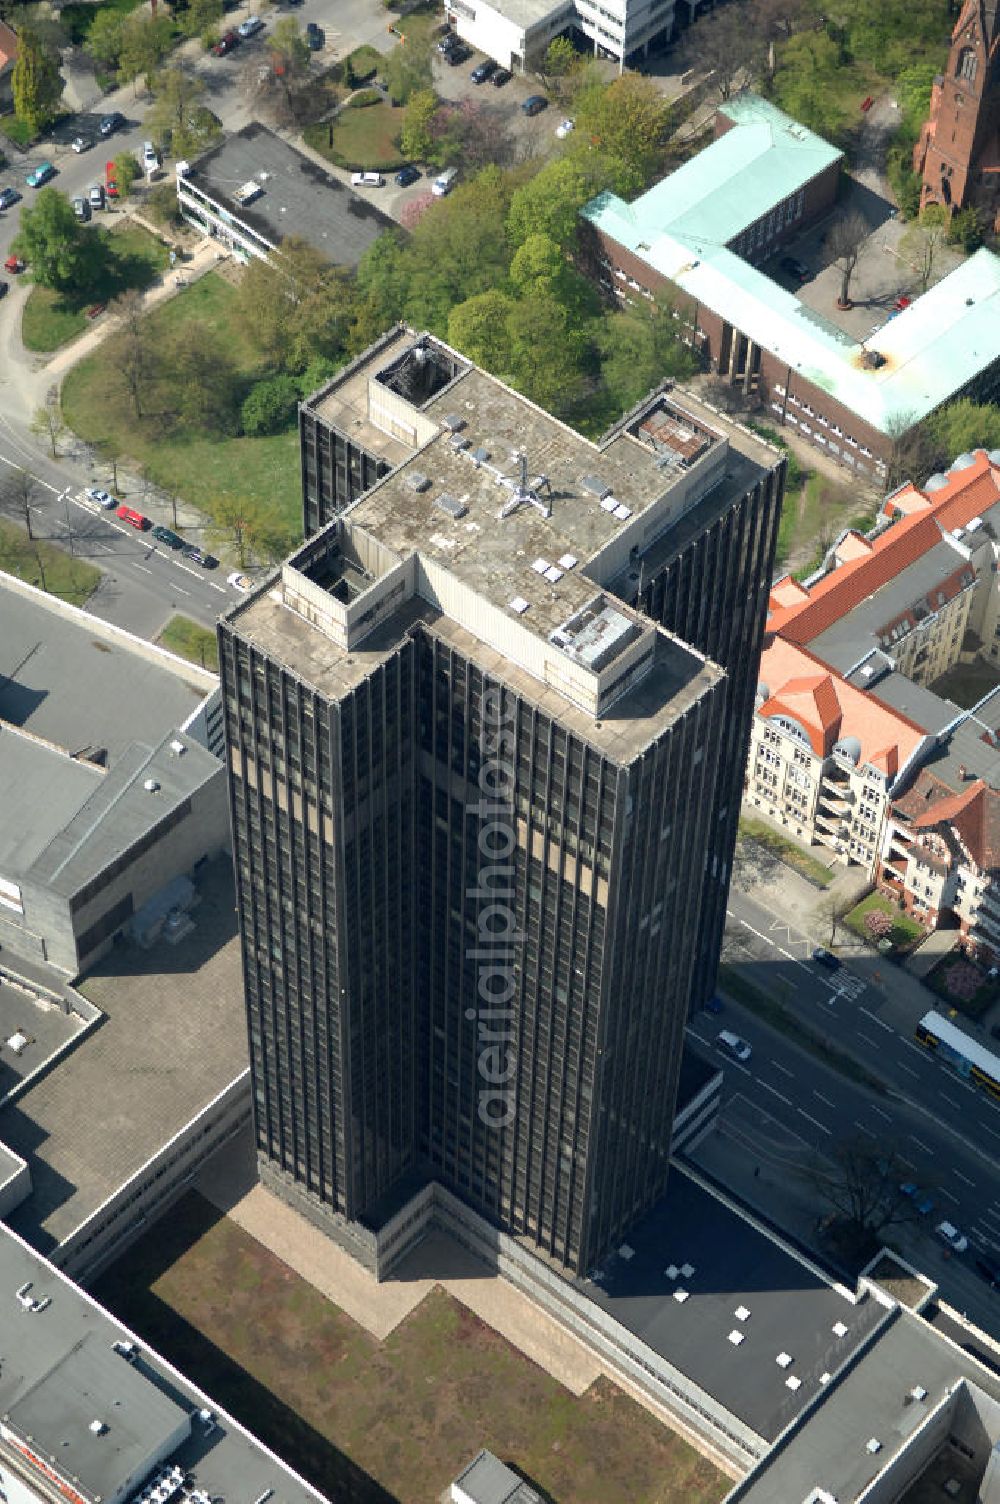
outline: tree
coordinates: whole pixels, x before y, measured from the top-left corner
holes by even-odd
[[[868,224],[863,215],[857,210],[851,210],[839,216],[834,222],[827,235],[827,248],[833,262],[841,272],[841,289],[837,307],[851,308],[850,283],[862,248],[870,232]]]
[[[467,98],[457,108],[453,108],[451,125],[454,156],[461,160],[468,171],[473,172],[492,163],[501,166],[509,165],[514,158],[515,140],[507,114]]]
[[[981,247],[985,241],[986,229],[983,213],[972,204],[953,214],[949,229],[949,239],[960,246],[965,253],[970,254]]]
[[[278,433],[290,427],[295,417],[299,398],[299,384],[291,375],[278,375],[256,383],[243,401],[241,409],[242,430],[251,437]]]
[[[181,26],[188,37],[203,37],[219,25],[222,19],[224,11],[222,0],[191,0],[186,9],[181,15]]]
[[[819,920],[824,922],[824,927],[828,929],[827,945],[833,945],[840,926],[846,915],[854,905],[854,900],[833,888],[825,890],[814,911]]]
[[[57,441],[64,431],[66,426],[62,416],[59,398],[58,388],[53,385],[47,392],[44,404],[36,409],[30,423],[30,428],[33,433],[46,439],[49,444],[52,458],[58,458]]]
[[[134,154],[126,151],[116,155],[113,163],[115,178],[121,198],[127,199],[136,180],[141,177],[141,170]]]
[[[31,506],[37,487],[35,477],[21,467],[10,470],[5,470],[0,486],[0,500],[5,510],[15,514],[24,524],[29,540],[34,540],[31,512]]]
[[[15,117],[34,135],[53,118],[62,95],[62,83],[57,59],[43,43],[37,32],[29,27],[22,25],[18,33],[18,55],[11,75]]]
[[[847,1236],[845,1240],[851,1252],[860,1255],[867,1251],[889,1227],[913,1219],[914,1213],[910,1200],[900,1188],[910,1177],[906,1164],[892,1148],[886,1148],[866,1135],[838,1142],[828,1158],[814,1160],[804,1171],[805,1178],[831,1208]]]
[[[687,32],[681,51],[682,67],[696,69],[709,75],[713,90],[722,101],[728,100],[738,85],[748,82],[759,71],[762,60],[762,39],[748,12],[749,7],[740,0],[734,1],[704,18]]]
[[[653,81],[638,74],[625,74],[606,86],[593,86],[580,93],[576,101],[576,127],[590,135],[591,143],[633,169],[644,186],[656,176],[662,163],[671,117],[670,107]]]
[[[131,82],[135,85],[140,76],[144,78],[147,88],[151,88],[153,76],[172,45],[172,23],[166,15],[147,16],[134,11],[127,19],[123,30],[122,45],[119,60],[119,76],[122,82]]]
[[[35,282],[56,290],[79,289],[86,285],[93,247],[80,221],[76,217],[67,197],[51,185],[38,191],[33,203],[22,208],[19,231],[13,242],[13,251],[30,263],[32,276]]]
[[[991,449],[1000,448],[1000,410],[993,403],[979,404],[969,398],[962,398],[940,408],[926,420],[927,435],[933,447],[932,461],[937,467],[949,463],[958,455],[979,448]]]
[[[886,490],[890,491],[909,479],[918,482],[924,478],[939,464],[938,446],[929,427],[934,418],[925,422],[918,422],[912,410],[889,416],[884,425],[884,430],[891,443],[891,448],[885,481]]]
[[[214,436],[236,432],[238,424],[238,377],[233,358],[228,348],[219,341],[216,331],[206,323],[196,320],[179,329],[161,345],[158,353],[170,388],[174,421],[184,430],[193,430],[203,435]]]
[[[400,147],[405,157],[419,161],[426,161],[432,144],[431,123],[438,108],[438,99],[433,89],[423,89],[412,93],[406,106],[400,140]]]
[[[114,493],[118,491],[118,465],[124,454],[123,445],[111,434],[97,441],[95,447],[99,455],[111,467],[111,488]]]
[[[390,98],[396,104],[407,104],[414,93],[431,88],[433,84],[432,56],[433,40],[431,36],[419,39],[411,35],[384,59],[382,72]]]
[[[596,339],[601,361],[601,375],[612,413],[619,414],[628,410],[664,378],[682,379],[692,374],[697,364],[696,358],[680,337],[681,326],[674,317],[674,300],[665,294],[660,294],[652,305],[643,305],[606,315]]]
[[[575,150],[547,164],[527,182],[514,190],[507,219],[507,234],[511,244],[517,246],[534,233],[544,233],[568,250],[575,244],[580,208],[604,189],[624,194],[638,186],[622,163],[604,153],[588,150]]]
[[[254,61],[248,62],[245,76],[251,91],[256,93],[259,103],[281,123],[293,123],[308,112],[309,93],[305,88],[309,67],[310,52],[301,30],[294,17],[283,17],[275,25],[268,39],[268,61],[265,69]]]
[[[884,910],[876,908],[869,911],[865,916],[864,925],[869,938],[876,942],[888,938],[893,928],[893,920],[891,914]]]
[[[84,44],[84,50],[96,61],[110,68],[117,68],[124,43],[124,34],[127,17],[120,11],[112,9],[96,9],[92,17]]]
[[[199,155],[219,132],[219,121],[202,103],[206,85],[202,78],[183,66],[174,65],[161,70],[153,80],[154,102],[146,117],[146,124],[155,140],[162,142],[169,139],[172,152],[178,158]]]
[[[513,383],[538,405],[557,416],[567,413],[583,394],[585,341],[580,332],[574,329],[565,308],[552,296],[542,293],[524,297],[516,303],[507,317],[507,331],[510,342],[511,371]]]
[[[783,44],[771,88],[776,103],[797,120],[831,140],[836,140],[841,133],[841,111],[835,86],[839,80],[842,68],[842,48],[824,29],[801,31]]]
[[[301,372],[317,356],[335,360],[343,354],[355,305],[355,292],[346,274],[331,265],[307,240],[291,235],[282,242],[278,252],[267,262],[254,259],[244,271],[238,294],[241,316],[261,353],[272,367]]]
[[[511,349],[507,329],[507,320],[514,306],[514,300],[500,290],[492,289],[475,295],[454,307],[448,317],[447,338],[449,343],[494,375],[503,376],[509,373],[511,368]]]
[[[555,79],[564,77],[574,69],[577,64],[579,55],[569,37],[563,35],[555,37],[546,50],[541,72],[548,79]]]
[[[118,362],[118,369],[131,401],[134,415],[139,420],[143,415],[143,401],[144,393],[153,373],[154,363],[152,347],[144,314],[144,299],[139,289],[129,289],[113,300],[109,310],[119,324],[120,352]]]
[[[917,277],[921,292],[925,292],[929,285],[940,255],[948,240],[948,215],[940,205],[929,205],[921,212],[919,220],[906,231],[900,243],[900,253],[911,265]]]
[[[255,541],[255,517],[244,498],[229,495],[218,498],[212,506],[212,520],[207,529],[209,540],[214,546],[232,546],[236,553],[240,570],[245,569],[253,552]]]

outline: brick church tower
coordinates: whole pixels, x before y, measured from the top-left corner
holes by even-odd
[[[914,170],[924,178],[920,205],[940,204],[951,212],[972,205],[982,210],[988,228],[1000,230],[1000,0],[966,0],[954,30],[946,72],[936,78],[932,92],[930,113],[914,152]]]

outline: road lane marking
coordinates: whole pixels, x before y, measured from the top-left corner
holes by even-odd
[[[904,1071],[919,1080],[919,1073],[911,1068],[905,1065],[900,1062],[896,1064],[899,1070]]]
[[[900,1041],[902,1044],[916,1053],[923,1059],[928,1059],[926,1050],[922,1047],[915,1044],[911,1041],[899,1035]]]
[[[960,1109],[960,1104],[954,1099],[950,1097],[944,1091],[939,1089],[937,1094],[940,1096],[951,1106],[956,1109]]]
[[[770,1065],[785,1075],[794,1080],[794,1073],[775,1060],[771,1060]]]
[[[878,1025],[888,1032],[893,1033],[897,1032],[889,1025],[865,1008],[859,1005],[858,1012],[863,1013]]]
[[[871,1105],[869,1109],[871,1112],[888,1122],[892,1121],[891,1115],[873,1105]]]
[[[186,596],[190,596],[191,592],[183,587],[173,584],[171,587],[173,590]]]
[[[832,1130],[811,1116],[799,1107],[797,1110],[804,1118],[829,1136],[832,1136]]]
[[[932,1154],[934,1151],[919,1139],[916,1135],[910,1134],[909,1137],[921,1150],[928,1154]]]
[[[710,1045],[714,1042],[707,1037],[700,1034],[689,1025],[686,1031],[689,1035],[705,1045],[712,1046]]]
[[[831,1101],[822,1095],[819,1091],[813,1090],[813,1094],[822,1102],[836,1112],[836,1105]]]
[[[970,1179],[956,1169],[952,1170],[953,1175],[967,1185],[971,1187],[975,1187],[975,1182]]]
[[[858,1120],[855,1119],[854,1126],[862,1132],[869,1136],[877,1137],[877,1135],[874,1131]]]
[[[759,1086],[766,1090],[790,1107],[794,1105],[789,1098],[781,1093],[771,1086],[764,1080],[757,1078]]]
[[[877,1041],[870,1036],[866,1035],[860,1029],[856,1031],[859,1037],[872,1047],[872,1048],[878,1049]]]
[[[983,1131],[990,1134],[995,1137],[1000,1138],[1000,1133],[999,1133],[984,1124],[980,1123],[976,1125]]]
[[[959,1198],[943,1187],[938,1186],[935,1193],[944,1199],[946,1199],[956,1205],[959,1205]]]
[[[214,588],[221,593],[226,594],[226,588],[212,581],[208,581],[210,588]]]
[[[740,918],[739,923],[766,944],[777,950],[782,955],[794,964],[812,975],[810,968],[804,963],[771,938],[758,930],[745,919]]]
[[[135,567],[146,573],[151,575],[153,572],[152,570],[140,563],[133,561]]]

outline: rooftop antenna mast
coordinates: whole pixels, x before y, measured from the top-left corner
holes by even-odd
[[[501,520],[510,516],[523,504],[530,504],[546,518],[551,516],[551,505],[541,499],[536,490],[528,486],[528,462],[526,450],[520,449],[514,451],[511,458],[518,466],[518,480],[504,482],[513,486],[513,495],[503,506],[498,515]],[[539,488],[544,486],[551,497],[551,486],[547,477],[539,476],[536,484]]]

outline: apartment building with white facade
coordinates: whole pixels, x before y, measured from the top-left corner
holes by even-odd
[[[638,53],[646,56],[651,45],[669,40],[674,28],[675,0],[495,0],[490,5],[477,0],[446,0],[446,17],[461,38],[515,72],[538,65],[553,38],[572,29],[580,33],[592,44],[595,55],[607,55],[623,66],[625,59]]]

